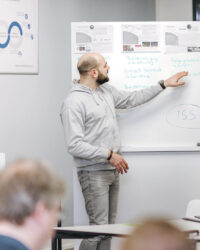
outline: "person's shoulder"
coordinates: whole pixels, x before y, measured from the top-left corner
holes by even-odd
[[[104,84],[99,87],[102,89],[102,90],[108,92],[106,91],[111,92],[113,92],[111,91],[115,89],[115,88],[112,84],[108,83],[104,83]]]
[[[113,85],[109,83],[106,83],[102,85],[101,88],[103,92],[109,94],[113,96],[115,96],[118,92],[117,88],[113,86]]]
[[[79,96],[80,94],[77,92],[72,92],[68,94],[64,100],[62,106],[67,107],[74,107],[81,104],[82,100]]]
[[[0,249],[13,250],[28,250],[28,248],[22,243],[16,239],[12,237],[3,235],[0,235],[0,247],[1,245]]]

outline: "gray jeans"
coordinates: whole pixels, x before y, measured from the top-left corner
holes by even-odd
[[[85,205],[86,209],[89,219],[89,224],[92,225],[111,224],[115,223],[115,218],[116,218],[118,198],[119,188],[119,173],[115,170],[108,170],[88,171],[82,170],[78,172],[78,176],[82,191],[85,201]],[[79,250],[110,250],[111,241],[111,237],[102,236],[98,236],[100,237],[95,237],[87,239],[82,240]]]

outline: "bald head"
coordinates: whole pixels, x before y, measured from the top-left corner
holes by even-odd
[[[87,53],[82,56],[81,57],[78,62],[77,67],[80,74],[80,75],[84,75],[85,74],[89,71],[94,68],[98,68],[100,61],[103,57],[103,56],[98,53]]]

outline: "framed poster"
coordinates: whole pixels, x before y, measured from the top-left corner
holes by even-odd
[[[196,21],[200,21],[200,0],[193,0],[193,20]]]
[[[9,73],[20,74],[38,74],[38,0],[0,0],[0,73],[4,73],[11,74]]]

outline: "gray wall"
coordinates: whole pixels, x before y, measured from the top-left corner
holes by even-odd
[[[99,1],[93,0],[39,0],[39,75],[0,75],[0,114],[1,118],[0,127],[0,151],[5,152],[7,161],[23,156],[30,157],[40,157],[48,160],[55,165],[59,173],[63,176],[67,183],[68,189],[67,197],[64,203],[64,224],[69,225],[73,223],[72,180],[72,163],[71,158],[66,152],[62,128],[60,123],[59,114],[60,106],[70,87],[71,76],[70,27],[70,22],[75,21],[151,21],[155,20],[155,0],[103,0]]]
[[[177,1],[171,0],[156,0],[156,20],[159,21],[191,21],[193,20],[192,11],[192,0],[175,0]]]

